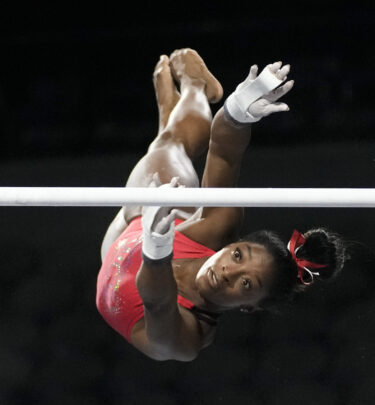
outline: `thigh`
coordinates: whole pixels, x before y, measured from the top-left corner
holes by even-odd
[[[130,175],[125,187],[148,187],[151,182],[153,174],[157,172],[162,183],[169,183],[173,177],[179,177],[179,183],[188,187],[199,187],[199,180],[196,172],[190,159],[187,155],[182,144],[171,143],[150,150],[136,165]],[[141,207],[124,207],[126,221],[129,223],[132,218],[141,214]],[[183,209],[188,212],[194,212],[194,209]]]
[[[158,148],[154,148],[141,159],[134,168],[130,175],[126,184],[127,187],[148,187],[152,179],[152,175],[157,172],[162,183],[169,183],[173,177],[179,177],[179,182],[187,187],[199,187],[199,180],[194,168],[190,159],[186,154],[184,147],[180,144],[171,143]]]

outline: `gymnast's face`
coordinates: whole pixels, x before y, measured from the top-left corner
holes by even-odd
[[[267,296],[273,279],[274,267],[274,260],[271,255],[263,245],[251,242],[242,241],[231,244],[225,247],[209,258],[202,266],[198,272],[195,280],[198,291],[203,298],[217,310],[221,311],[238,308],[255,309],[260,301]]]

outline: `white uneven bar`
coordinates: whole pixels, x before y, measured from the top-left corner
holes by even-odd
[[[162,188],[101,188],[35,187],[0,187],[0,206],[103,206],[148,205],[180,207],[219,206],[258,207],[350,207],[375,208],[375,189],[321,188],[172,188],[168,189]]]

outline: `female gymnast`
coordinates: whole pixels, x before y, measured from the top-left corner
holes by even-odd
[[[213,342],[219,315],[228,310],[238,309],[248,312],[267,307],[291,297],[293,293],[318,279],[323,280],[330,279],[340,271],[345,261],[345,250],[343,242],[338,236],[323,229],[314,229],[302,234],[295,230],[288,244],[283,243],[275,233],[268,231],[257,231],[240,240],[239,233],[243,220],[244,210],[240,208],[220,207],[175,209],[163,207],[123,207],[110,226],[103,241],[102,250],[103,263],[98,277],[97,308],[108,324],[128,340],[133,346],[152,359],[188,361],[195,359],[200,350]],[[285,81],[291,67],[278,62],[266,66],[259,75],[257,66],[253,65],[248,76],[227,99],[224,105],[212,119],[209,103],[217,103],[224,93],[221,86],[195,50],[181,49],[172,53],[170,57],[162,55],[154,71],[154,84],[159,111],[159,132],[145,155],[134,168],[127,182],[128,187],[199,187],[199,180],[191,162],[208,150],[201,187],[235,187],[238,178],[242,159],[250,141],[251,124],[272,113],[290,110],[286,104],[277,101],[293,87],[293,81]]]

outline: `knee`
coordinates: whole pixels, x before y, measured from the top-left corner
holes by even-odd
[[[157,149],[168,148],[170,148],[176,146],[176,145],[181,146],[185,146],[183,140],[180,135],[179,137],[178,134],[178,129],[176,128],[168,128],[170,129],[165,129],[161,131],[155,139],[150,145],[148,149],[148,152],[152,152]]]

